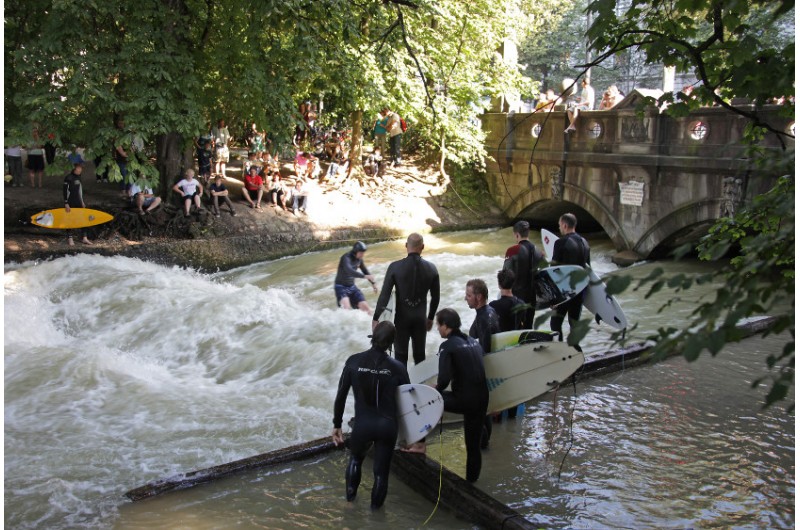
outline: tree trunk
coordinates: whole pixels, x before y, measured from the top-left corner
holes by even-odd
[[[445,169],[446,153],[446,149],[445,136],[443,131],[441,137],[440,149],[439,178],[439,184],[443,187],[448,185],[450,181],[449,175],[447,174]]]
[[[186,168],[192,168],[194,164],[191,154],[191,147],[183,151],[183,138],[181,134],[176,132],[171,132],[163,135],[159,135],[156,139],[156,167],[159,173],[160,181],[162,185],[160,195],[165,199],[169,196],[169,191],[177,180],[179,180]]]
[[[351,136],[351,145],[349,157],[351,168],[362,171],[363,132],[363,128],[362,124],[363,120],[363,110],[352,111],[350,116]]]

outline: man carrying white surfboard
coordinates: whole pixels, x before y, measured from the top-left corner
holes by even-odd
[[[585,267],[590,265],[590,248],[586,239],[576,233],[577,219],[573,213],[564,213],[559,220],[559,230],[562,236],[555,242],[552,260],[554,264],[573,265]],[[583,304],[583,292],[573,298],[555,307],[555,313],[550,322],[550,329],[559,333],[559,341],[563,341],[563,335],[562,328],[564,317],[568,315],[570,326],[579,321]],[[576,344],[577,351],[583,351]]]
[[[72,208],[85,208],[81,178],[83,167],[83,158],[79,155],[73,159],[73,168],[72,172],[65,176],[63,187],[64,205],[64,209],[68,214]],[[82,243],[89,245],[93,245],[87,237],[86,228],[80,230],[80,234],[82,238]],[[67,237],[69,246],[74,246],[74,241],[70,230],[67,230]]]
[[[481,438],[489,401],[489,393],[486,381],[483,357],[483,349],[474,338],[466,336],[461,330],[461,321],[457,311],[446,307],[436,314],[436,322],[440,336],[445,340],[441,345],[437,354],[439,358],[439,369],[435,389],[441,393],[444,399],[444,411],[464,415],[464,435],[467,454],[466,471],[466,481],[475,482],[479,477],[482,465],[481,446]],[[451,390],[446,390],[450,386]]]
[[[533,325],[534,314],[536,306],[535,282],[539,264],[543,257],[541,253],[529,239],[530,224],[526,221],[520,220],[513,226],[513,233],[517,243],[507,249],[503,268],[510,270],[514,273],[514,283],[512,287],[512,293],[531,306],[525,311],[523,317],[523,329],[531,329]]]
[[[332,441],[337,445],[344,443],[341,426],[347,397],[352,386],[355,402],[355,420],[349,442],[350,458],[346,471],[346,499],[350,502],[355,500],[361,477],[361,466],[369,448],[374,444],[373,467],[374,480],[371,497],[371,508],[376,509],[382,506],[387,495],[390,466],[398,433],[397,402],[397,390],[399,386],[410,382],[405,366],[386,352],[395,340],[395,327],[391,322],[384,321],[377,324],[372,335],[372,346],[369,350],[353,355],[346,361],[340,380],[334,406]]]

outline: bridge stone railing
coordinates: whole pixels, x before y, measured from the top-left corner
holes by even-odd
[[[562,212],[571,211],[579,216],[579,225],[597,223],[613,240],[618,250],[632,251],[637,256],[646,257],[662,245],[673,246],[696,237],[718,218],[732,214],[745,202],[769,189],[777,175],[762,174],[741,141],[747,120],[721,107],[703,108],[683,118],[673,118],[651,107],[639,114],[636,108],[642,94],[633,91],[618,107],[608,111],[586,111],[579,116],[576,133],[564,133],[568,122],[562,109],[549,113],[516,114],[490,113],[483,115],[483,126],[487,133],[487,180],[491,194],[509,217],[530,219],[535,225],[553,226]],[[793,119],[782,116],[780,106],[771,106],[760,111],[760,116],[774,127],[794,135]],[[775,151],[784,149],[776,135],[770,133],[759,143],[762,148]],[[794,150],[794,139],[785,139],[787,150]]]

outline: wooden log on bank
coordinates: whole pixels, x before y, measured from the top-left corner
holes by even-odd
[[[140,500],[167,492],[191,487],[243,471],[259,469],[267,466],[311,458],[331,451],[344,449],[344,445],[336,446],[329,436],[323,438],[224,464],[163,479],[148,483],[125,493],[126,497],[133,501]]]
[[[489,529],[527,530],[539,528],[515,510],[497,500],[449,470],[438,462],[420,454],[396,451],[392,461],[392,471],[407,485],[433,503],[439,502],[441,506],[449,510],[458,517]],[[441,498],[439,494],[439,481],[441,473]]]

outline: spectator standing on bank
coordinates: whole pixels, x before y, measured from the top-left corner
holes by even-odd
[[[81,178],[83,167],[83,160],[80,156],[73,160],[73,170],[65,177],[63,185],[64,208],[68,214],[72,208],[85,208]],[[80,229],[80,233],[83,243],[87,245],[93,244],[88,240],[86,229]],[[70,230],[67,230],[67,237],[69,246],[74,246],[74,241]]]
[[[12,187],[23,187],[23,174],[22,147],[19,145],[14,145],[5,149],[4,153],[6,161],[8,164],[9,172],[12,177]]]
[[[387,118],[382,112],[377,115],[373,129],[374,137],[373,153],[376,149],[380,149],[384,153],[386,149],[386,140],[387,130],[386,128]]]
[[[229,161],[230,152],[229,147],[231,136],[224,119],[220,119],[216,127],[212,128],[212,136],[214,140],[214,151],[215,173],[225,175],[226,169],[226,165]]]
[[[393,167],[401,165],[401,146],[403,131],[401,125],[401,120],[399,115],[395,112],[391,111],[388,107],[384,107],[382,114],[387,118],[385,127],[389,138],[390,161]]]
[[[38,187],[43,188],[42,182],[43,172],[45,168],[45,154],[38,127],[34,126],[32,133],[32,141],[27,150],[27,161],[31,188],[36,187],[36,179],[38,176]]]

